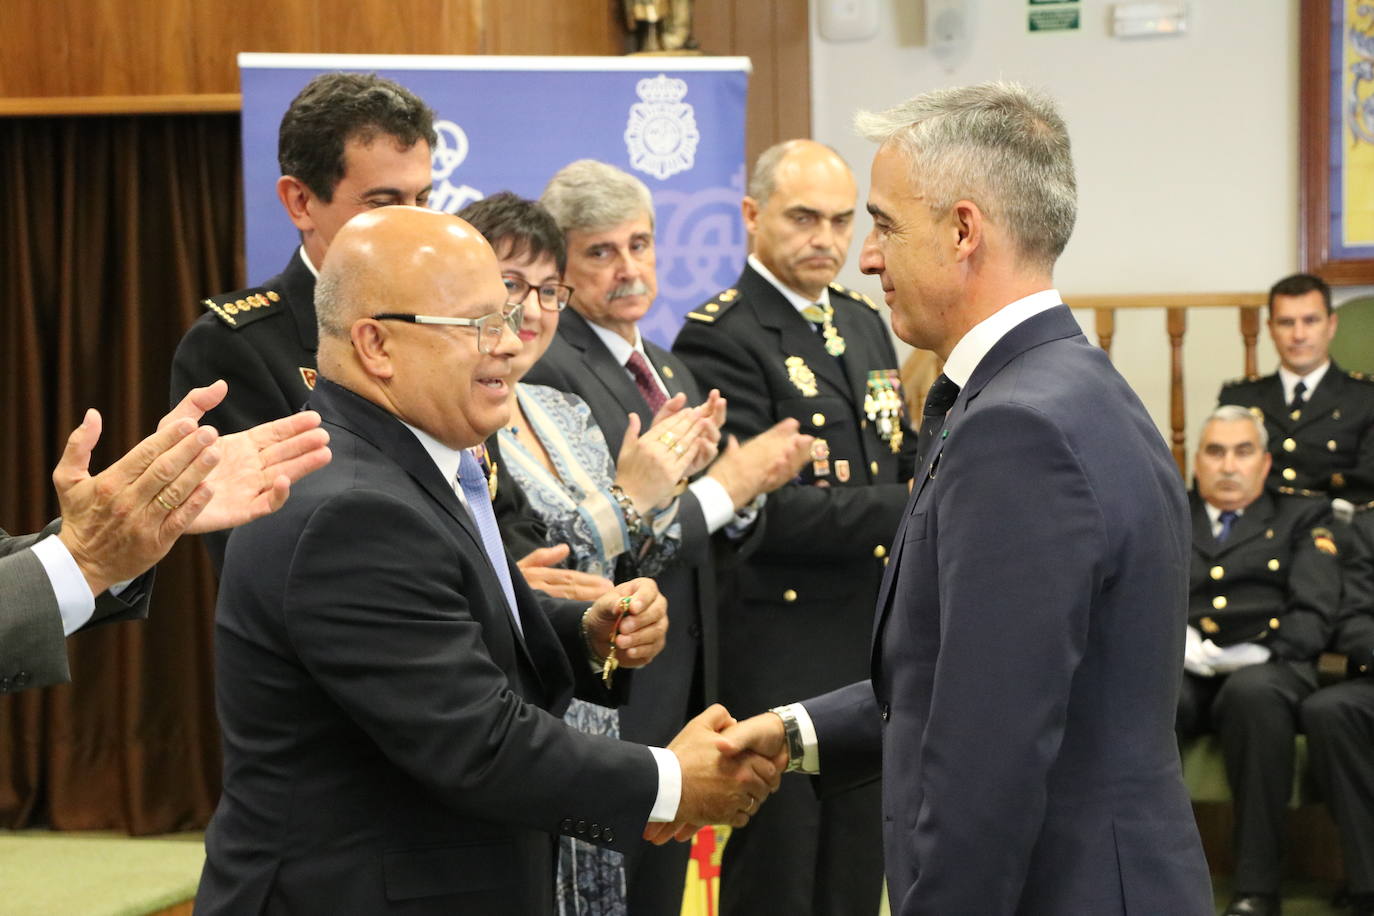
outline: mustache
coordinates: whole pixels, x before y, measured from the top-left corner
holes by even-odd
[[[642,280],[638,280],[632,283],[623,284],[612,289],[607,297],[607,302],[620,298],[630,296],[645,296],[649,294],[649,290],[646,284]]]

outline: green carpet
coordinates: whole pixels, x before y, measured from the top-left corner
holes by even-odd
[[[0,910],[7,916],[141,916],[190,900],[194,895],[204,857],[203,838],[199,833],[137,839],[103,832],[0,831]]]

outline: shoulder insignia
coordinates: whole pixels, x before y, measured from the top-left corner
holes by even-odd
[[[1349,371],[1346,373],[1348,377],[1354,380],[1370,383],[1374,383],[1374,375],[1360,371]]]
[[[229,327],[237,330],[254,321],[269,315],[280,313],[282,298],[276,291],[260,287],[212,297],[203,300],[203,305]]]
[[[854,301],[861,303],[865,305],[875,312],[879,311],[879,306],[867,295],[857,291],[845,287],[837,282],[833,282],[829,284],[831,290]]]
[[[736,303],[742,300],[737,289],[730,288],[723,291],[713,298],[686,315],[688,319],[708,324],[712,323],[718,318],[722,316]]]
[[[1314,546],[1321,552],[1331,556],[1337,556],[1339,552],[1333,534],[1330,529],[1323,527],[1316,527],[1311,530]]]
[[[1222,384],[1222,388],[1227,388],[1254,382],[1259,381],[1261,377],[1258,375],[1244,375],[1226,380]]]
[[[1279,493],[1285,496],[1306,498],[1309,499],[1326,499],[1328,495],[1306,488],[1298,488],[1290,486],[1281,486],[1277,488]]]

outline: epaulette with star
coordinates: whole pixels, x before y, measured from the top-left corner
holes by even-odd
[[[1374,375],[1360,371],[1348,371],[1346,374],[1353,380],[1374,384]]]
[[[875,312],[879,312],[879,306],[867,295],[857,291],[848,288],[836,282],[833,282],[828,285],[832,291],[867,306]]]
[[[1233,387],[1258,381],[1261,377],[1257,375],[1243,375],[1223,381],[1221,386],[1223,389]]]
[[[264,287],[259,287],[207,298],[203,300],[203,305],[217,316],[223,323],[236,330],[252,322],[281,311],[282,296],[274,290]]]
[[[741,300],[740,292],[734,287],[725,290],[696,309],[687,313],[687,319],[707,324],[711,324],[721,317],[736,303]]]

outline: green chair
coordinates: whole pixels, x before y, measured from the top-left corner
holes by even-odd
[[[1338,329],[1330,348],[1331,358],[1344,369],[1374,375],[1374,296],[1365,296],[1350,300],[1337,308],[1336,313],[1339,319]]]

